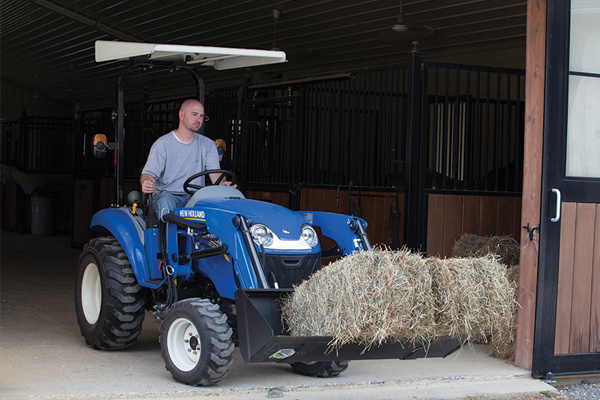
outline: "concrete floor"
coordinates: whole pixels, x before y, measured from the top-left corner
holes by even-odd
[[[130,349],[112,352],[92,350],[85,345],[76,321],[74,303],[74,286],[75,270],[80,250],[71,248],[69,236],[43,236],[25,235],[1,231],[0,392],[1,399],[35,399],[39,398],[82,399],[170,399],[215,397],[219,399],[262,399],[278,397],[290,399],[441,399],[460,399],[484,396],[506,396],[555,390],[552,386],[532,378],[528,372],[487,356],[488,347],[477,345],[463,350],[444,359],[353,361],[347,371],[338,377],[326,379],[310,378],[294,374],[289,366],[268,363],[244,365],[236,348],[234,365],[228,376],[216,386],[205,388],[190,387],[174,381],[164,367],[158,340],[158,324],[148,315],[138,343]]]

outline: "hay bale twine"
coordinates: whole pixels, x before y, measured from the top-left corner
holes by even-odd
[[[508,266],[517,265],[520,261],[520,245],[515,239],[509,236],[489,236],[485,237],[472,234],[464,234],[455,242],[451,252],[451,256],[456,258],[481,257],[490,254],[497,256],[500,262]]]
[[[430,258],[428,262],[433,279],[432,289],[436,307],[435,330],[437,335],[446,335],[471,339],[477,336],[485,336],[486,332],[502,329],[511,321],[514,298],[514,288],[509,284],[506,274],[506,267],[494,257],[488,255],[483,257],[473,258],[456,258],[446,259]]]
[[[364,252],[345,257],[323,268],[297,287],[293,295],[284,300],[282,306],[282,316],[289,326],[291,335],[324,336],[333,336],[331,346],[336,347],[351,342],[363,344],[367,348],[373,344],[389,339],[416,339],[422,336],[428,336],[430,327],[434,325],[433,300],[431,288],[432,281],[427,264],[421,256],[405,250],[395,251],[377,248],[372,252]]]

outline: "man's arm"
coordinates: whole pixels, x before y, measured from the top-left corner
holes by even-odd
[[[218,173],[212,173],[214,174],[209,174],[211,180],[213,184],[215,184],[219,177],[224,174]],[[236,187],[238,186],[234,184],[231,183],[233,182],[228,181],[224,178],[220,183],[220,185]]]

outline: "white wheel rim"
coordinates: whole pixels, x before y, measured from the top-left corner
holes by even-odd
[[[198,331],[193,323],[185,318],[177,318],[170,326],[167,333],[167,340],[168,352],[172,362],[180,371],[190,371],[196,366],[200,358],[201,350],[201,346]]]
[[[86,319],[89,324],[92,325],[96,323],[99,317],[102,298],[102,290],[99,272],[95,263],[89,263],[86,268],[83,275],[81,289],[81,300],[83,312]]]

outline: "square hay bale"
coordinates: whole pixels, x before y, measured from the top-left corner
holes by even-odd
[[[434,311],[431,287],[431,276],[426,262],[422,257],[405,250],[396,251],[376,249],[372,252],[365,252],[345,257],[326,266],[296,288],[292,296],[283,301],[282,308],[282,316],[289,326],[291,335],[326,336],[333,336],[332,346],[336,347],[351,342],[363,344],[367,347],[387,339],[415,338],[428,335],[428,331],[434,323]]]
[[[451,251],[451,255],[456,258],[481,257],[490,254],[497,256],[500,262],[508,266],[516,265],[520,263],[520,245],[515,239],[509,236],[480,236],[472,234],[464,234],[455,242]]]
[[[514,303],[514,292],[507,280],[504,266],[491,256],[463,259],[427,259],[406,250],[395,251],[378,248],[371,252],[365,252],[345,257],[326,266],[295,288],[294,292],[282,302],[282,318],[288,324],[290,335],[317,336],[333,336],[332,347],[338,347],[349,342],[363,344],[366,348],[387,340],[412,340],[426,342],[437,336],[459,336],[467,339],[508,324]]]
[[[498,262],[495,257],[488,255],[483,257],[473,258],[454,258],[446,259],[430,258],[428,261],[433,279],[432,288],[436,306],[436,334],[463,337],[470,339],[476,336],[485,336],[487,332],[501,329],[511,322],[514,299],[514,289],[508,281],[506,274],[506,267]]]

